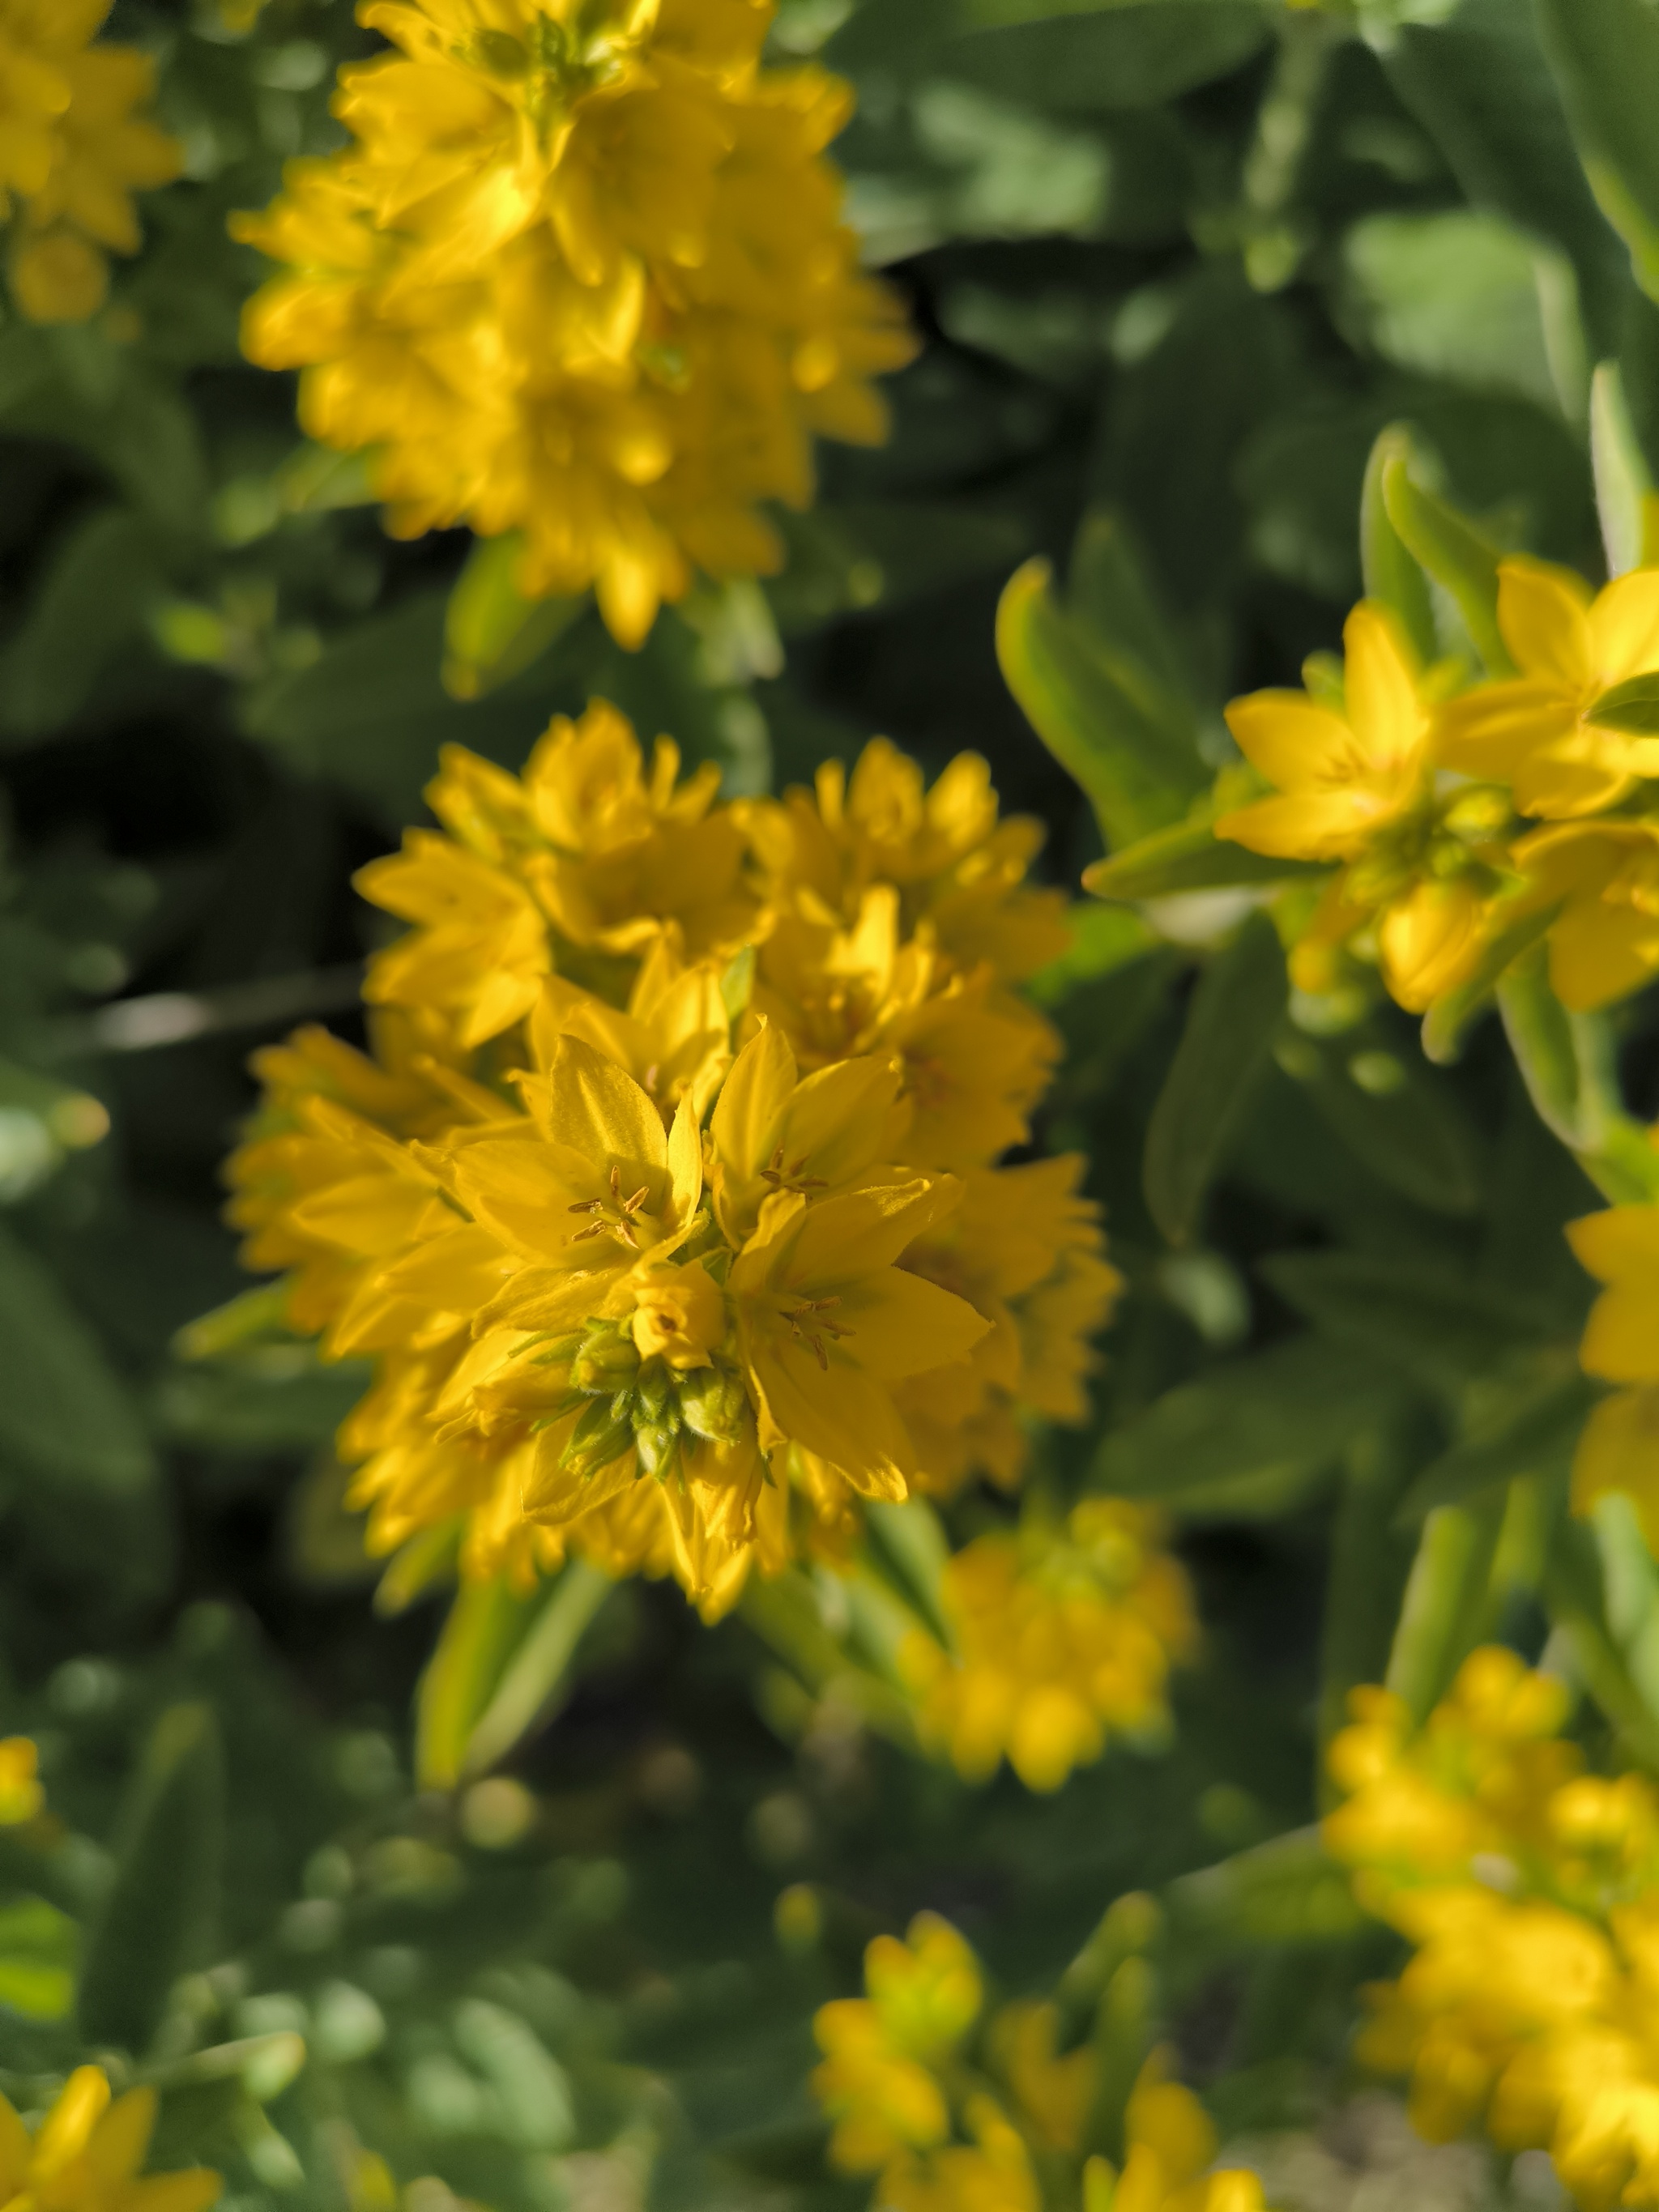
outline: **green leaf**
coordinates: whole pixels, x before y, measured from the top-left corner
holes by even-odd
[[[1599,696],[1588,718],[1594,725],[1638,735],[1650,736],[1659,732],[1659,673],[1634,676]]]
[[[540,1608],[513,1651],[468,1737],[461,1770],[467,1777],[484,1773],[510,1754],[530,1734],[545,1725],[568,1694],[572,1666],[580,1640],[616,1585],[601,1570],[579,1557],[568,1564],[547,1593]]]
[[[1577,1155],[1583,1169],[1613,1202],[1649,1202],[1659,1198],[1659,1153],[1649,1141],[1646,1130],[1624,1110],[1613,1033],[1605,1016],[1571,1012],[1554,997],[1541,948],[1509,969],[1498,988],[1498,1000],[1510,1045],[1540,1119]]]
[[[1185,1030],[1147,1127],[1143,1185],[1152,1217],[1170,1243],[1185,1243],[1197,1224],[1205,1195],[1220,1164],[1227,1139],[1269,1055],[1289,998],[1283,951],[1270,921],[1255,915],[1200,976],[1193,994]]]
[[[548,1599],[541,1589],[520,1595],[505,1577],[483,1581],[463,1580],[455,1595],[436,1648],[419,1680],[416,1711],[416,1765],[421,1787],[452,1789],[466,1771],[469,1749],[475,1730],[502,1685],[511,1662]]]
[[[218,1729],[206,1705],[173,1705],[161,1717],[144,1749],[117,1823],[115,1872],[88,1940],[77,2001],[79,2023],[87,2040],[141,2054],[148,2048],[177,1977],[199,1962],[216,1917],[224,1847],[224,1780]]]
[[[1653,479],[1631,414],[1620,364],[1611,361],[1600,363],[1593,377],[1590,416],[1592,458],[1597,508],[1610,575],[1616,578],[1644,564],[1656,495]]]
[[[155,590],[160,554],[154,528],[123,508],[105,508],[80,523],[55,553],[22,623],[0,657],[0,732],[18,741],[37,738],[70,720],[90,696],[114,652],[143,635],[146,613]]]
[[[1535,0],[1543,40],[1590,186],[1603,213],[1628,247],[1637,281],[1650,297],[1659,298],[1659,143],[1656,143],[1651,118],[1659,107],[1659,15],[1647,0]]]
[[[1382,497],[1388,519],[1409,551],[1453,599],[1489,672],[1495,677],[1512,673],[1512,665],[1498,623],[1499,550],[1454,507],[1415,481],[1405,454],[1388,459],[1381,471]]]
[[[64,1484],[106,1496],[133,1494],[148,1487],[154,1473],[153,1454],[137,1413],[90,1332],[63,1297],[50,1273],[10,1232],[0,1228],[0,1454],[10,1455]]]
[[[482,697],[532,666],[588,605],[586,595],[526,599],[518,590],[516,578],[523,551],[522,535],[514,532],[498,538],[477,539],[451,593],[447,608],[442,684],[451,696],[461,702]]]
[[[1100,635],[1095,628],[1059,607],[1051,589],[1052,572],[1047,562],[1034,559],[1017,572],[1003,594],[997,617],[997,647],[1005,680],[1038,734],[1089,797],[1109,847],[1120,847],[1179,819],[1211,778],[1198,750],[1191,714],[1155,677],[1145,661]]]
[[[1544,1591],[1550,1618],[1568,1639],[1574,1664],[1595,1700],[1617,1729],[1630,1756],[1650,1767],[1659,1762],[1659,1669],[1656,1668],[1654,1565],[1631,1502],[1617,1492],[1600,1498],[1589,1524],[1571,1516],[1565,1517],[1547,1558]]]
[[[1177,1944],[1200,1949],[1207,1958],[1218,1952],[1341,1940],[1365,1925],[1346,1872],[1327,1856],[1317,1826],[1279,1835],[1214,1866],[1178,1878],[1164,1892],[1172,1934]]]
[[[1480,1497],[1466,1505],[1444,1505],[1432,1511],[1425,1520],[1407,1588],[1385,1679],[1387,1687],[1402,1698],[1420,1723],[1449,1686],[1457,1670],[1486,1628],[1491,1601],[1491,1577],[1506,1502],[1504,1492]]]
[[[1238,69],[1267,43],[1265,14],[1245,0],[1117,0],[1085,10],[1028,4],[1029,0],[965,0],[965,14],[979,28],[939,49],[939,65],[949,76],[988,86],[1000,94],[1052,112],[1101,111],[1152,106]]]
[[[1279,1514],[1340,1462],[1355,1438],[1388,1418],[1401,1397],[1401,1382],[1368,1355],[1305,1337],[1217,1367],[1201,1378],[1170,1391],[1106,1437],[1092,1465],[1091,1486],[1115,1494],[1157,1499],[1176,1511],[1251,1516]]]
[[[1358,1438],[1349,1452],[1332,1526],[1330,1565],[1326,1584],[1322,1636],[1318,1779],[1322,1795],[1328,1790],[1324,1751],[1347,1717],[1348,1696],[1356,1686],[1377,1682],[1385,1668],[1414,1547],[1397,1526],[1401,1496],[1415,1462],[1413,1430],[1395,1430]]]
[[[1545,324],[1538,266],[1541,246],[1499,215],[1457,210],[1425,214],[1381,213],[1365,217],[1349,230],[1342,244],[1345,291],[1349,314],[1375,350],[1402,368],[1480,391],[1511,391],[1547,410],[1581,420],[1588,373],[1581,335],[1575,348],[1553,344]]]
[[[1425,1016],[1420,1033],[1425,1058],[1435,1066],[1451,1066],[1460,1058],[1470,1027],[1489,1006],[1504,977],[1539,945],[1560,911],[1559,903],[1527,915],[1501,933],[1491,942],[1468,977],[1432,1006]]]
[[[1537,1343],[1546,1327],[1531,1308],[1449,1268],[1346,1252],[1279,1254],[1258,1264],[1261,1274],[1285,1301],[1333,1340],[1364,1348],[1376,1358],[1391,1360],[1428,1384],[1455,1389],[1519,1348]]]
[[[1362,565],[1366,595],[1392,608],[1425,666],[1439,658],[1440,646],[1427,580],[1424,570],[1389,519],[1382,488],[1385,471],[1392,465],[1408,463],[1413,450],[1409,434],[1401,425],[1392,425],[1379,434],[1368,461],[1362,495],[1360,524]]]
[[[23,1895],[0,1905],[0,2007],[33,2020],[54,2021],[63,2019],[72,2005],[79,1937],[76,1923],[44,1899]]]
[[[1406,106],[1430,134],[1472,204],[1505,215],[1526,231],[1554,241],[1571,259],[1599,352],[1616,344],[1626,281],[1617,242],[1607,229],[1587,185],[1540,39],[1535,9],[1516,0],[1463,0],[1448,21],[1432,26],[1401,24],[1381,56],[1383,66]]]
[[[1473,1133],[1449,1085],[1417,1064],[1413,1054],[1394,1052],[1382,1034],[1369,1025],[1339,1040],[1319,1040],[1297,1034],[1280,1044],[1279,1066],[1300,1084],[1322,1119],[1356,1158],[1394,1190],[1429,1211],[1452,1217],[1466,1216],[1478,1209],[1481,1195],[1480,1159]]]
[[[866,1523],[872,1562],[927,1625],[935,1639],[948,1649],[952,1642],[943,1598],[943,1572],[951,1553],[949,1540],[936,1511],[925,1498],[915,1497],[902,1504],[872,1503],[866,1507]]]
[[[785,571],[766,585],[766,595],[780,629],[790,635],[808,633],[849,613],[896,609],[915,599],[975,576],[1006,572],[1030,550],[1030,532],[1016,516],[953,501],[871,501],[823,503],[800,515],[781,509],[774,518],[788,552]]]
[[[1198,816],[1153,833],[1085,870],[1082,887],[1099,899],[1132,902],[1199,890],[1263,884],[1326,872],[1319,864],[1266,857],[1213,835],[1214,808],[1207,808]]]
[[[1650,1548],[1634,1499],[1616,1491],[1599,1497],[1589,1514],[1601,1565],[1606,1622],[1627,1672],[1649,1715],[1659,1722],[1659,1568]]]
[[[494,2088],[502,2131],[507,2141],[528,2151],[556,2152],[568,2147],[576,2133],[576,2119],[569,2077],[524,2020],[501,2006],[472,1997],[456,2008],[454,2030],[457,2045]]]
[[[1595,1393],[1582,1376],[1574,1375],[1539,1384],[1518,1397],[1507,1395],[1499,1406],[1421,1471],[1399,1503],[1400,1522],[1415,1522],[1441,1505],[1462,1504],[1501,1484],[1524,1478],[1553,1479],[1567,1472]]]

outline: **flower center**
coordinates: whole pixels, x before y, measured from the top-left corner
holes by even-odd
[[[810,1345],[822,1369],[828,1371],[829,1362],[824,1338],[836,1341],[854,1336],[855,1331],[823,1317],[842,1305],[840,1297],[834,1296],[780,1310],[794,1339]]]
[[[635,1252],[640,1249],[637,1218],[649,1194],[647,1186],[641,1186],[626,1199],[623,1195],[620,1168],[613,1164],[609,1174],[610,1201],[599,1197],[573,1203],[568,1210],[573,1214],[594,1216],[587,1226],[568,1237],[567,1243],[574,1244],[606,1236],[615,1237]]]

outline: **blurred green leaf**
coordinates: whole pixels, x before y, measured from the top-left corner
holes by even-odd
[[[453,1787],[465,1770],[473,1732],[502,1684],[507,1668],[547,1599],[539,1588],[520,1593],[505,1577],[483,1581],[463,1581],[457,1590],[435,1650],[421,1678],[416,1701],[416,1768],[422,1786],[437,1790]]]
[[[1176,1512],[1270,1515],[1283,1511],[1338,1462],[1354,1438],[1389,1415],[1400,1397],[1401,1385],[1374,1358],[1316,1339],[1305,1338],[1218,1366],[1197,1381],[1171,1390],[1107,1435],[1094,1460],[1091,1481],[1107,1492],[1156,1499]]]
[[[87,701],[116,651],[143,635],[148,607],[157,587],[160,550],[154,527],[126,510],[109,507],[82,521],[56,552],[21,626],[0,655],[0,729],[16,741],[37,738],[70,720]]]
[[[79,1937],[76,1923],[53,1905],[37,1897],[24,1896],[0,1904],[0,2006],[33,2020],[58,2021],[68,2013],[72,2003]]]
[[[524,548],[521,534],[512,532],[498,538],[477,539],[450,596],[446,614],[442,684],[450,696],[463,702],[481,697],[532,666],[587,606],[586,596],[526,599],[517,588],[516,576]]]
[[[963,0],[963,15],[977,28],[941,47],[938,65],[948,74],[1059,111],[1101,111],[1153,106],[1239,69],[1266,45],[1269,33],[1264,12],[1249,0],[1104,0],[1087,8],[1035,4],[1032,0]]]
[[[115,1873],[88,1934],[77,1996],[78,2021],[88,2039],[141,2054],[148,2049],[176,1978],[190,1966],[199,1965],[215,1920],[224,1856],[224,1771],[217,1724],[207,1705],[176,1705],[163,1713],[143,1750],[117,1825]]]
[[[1281,1045],[1279,1064],[1301,1085],[1323,1120],[1369,1170],[1413,1203],[1437,1213],[1461,1217],[1475,1212],[1481,1197],[1480,1157],[1471,1127],[1449,1085],[1417,1063],[1414,1054],[1394,1050],[1385,1034],[1369,1024],[1332,1040],[1298,1035]]]
[[[1512,1352],[1536,1343],[1544,1329],[1540,1318],[1525,1302],[1468,1279],[1461,1269],[1342,1251],[1281,1254],[1260,1262],[1259,1272],[1289,1304],[1335,1341],[1363,1347],[1376,1358],[1396,1361],[1409,1373],[1431,1385],[1453,1389]]]
[[[132,1494],[148,1486],[154,1471],[150,1448],[134,1408],[91,1334],[64,1299],[43,1265],[9,1232],[0,1227],[0,1449],[69,1487],[106,1495]]]
[[[1526,1478],[1553,1479],[1566,1474],[1595,1393],[1583,1377],[1574,1375],[1536,1383],[1519,1394],[1506,1394],[1498,1407],[1468,1428],[1456,1443],[1420,1471],[1399,1504],[1400,1521],[1416,1522],[1440,1505],[1462,1504],[1499,1484]]]
[[[572,1667],[580,1640],[615,1587],[611,1578],[589,1562],[579,1558],[570,1560],[548,1589],[533,1620],[528,1624],[468,1735],[461,1771],[470,1775],[485,1772],[510,1753],[529,1733],[547,1723],[568,1693]]]
[[[1419,1725],[1449,1688],[1462,1662],[1486,1631],[1491,1605],[1490,1579],[1503,1522],[1506,1495],[1488,1493],[1462,1504],[1445,1504],[1432,1510],[1425,1522],[1402,1604],[1385,1679],[1387,1687],[1403,1699]]]
[[[1402,453],[1386,460],[1381,471],[1382,497],[1388,519],[1410,553],[1453,599],[1490,674],[1501,677],[1513,671],[1497,619],[1499,551],[1466,517],[1415,479],[1407,455]]]
[[[1362,566],[1366,595],[1390,607],[1398,618],[1425,668],[1439,658],[1439,642],[1426,574],[1389,518],[1383,490],[1384,475],[1392,464],[1409,462],[1412,448],[1409,431],[1392,425],[1379,434],[1368,460],[1361,498],[1360,520]]]
[[[1590,185],[1601,210],[1628,247],[1637,280],[1651,297],[1659,297],[1659,154],[1649,121],[1659,96],[1659,19],[1645,0],[1536,0],[1544,42]]]
[[[1289,997],[1284,956],[1271,921],[1255,915],[1200,975],[1194,991],[1182,1036],[1147,1126],[1143,1185],[1152,1216],[1170,1243],[1185,1243],[1197,1225],[1206,1193],[1220,1164],[1229,1133],[1247,1105],[1253,1084],[1266,1065]]]
[[[1656,515],[1655,483],[1632,419],[1619,362],[1601,362],[1594,374],[1590,416],[1592,459],[1598,512],[1609,575],[1616,578],[1643,564],[1648,555]]]
[[[1189,713],[1159,682],[1144,661],[1100,635],[1095,625],[1060,608],[1052,592],[1049,564],[1035,559],[1016,573],[1003,594],[998,614],[997,646],[1005,679],[1038,734],[1088,795],[1109,845],[1121,847],[1177,819],[1209,778],[1200,755]]]

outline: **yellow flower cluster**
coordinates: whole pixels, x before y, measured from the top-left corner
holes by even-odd
[[[1375,964],[1400,1004],[1419,1012],[1474,976],[1494,947],[1513,933],[1547,934],[1552,984],[1568,1007],[1588,1011],[1632,992],[1659,969],[1659,735],[1640,734],[1647,710],[1621,689],[1659,671],[1659,569],[1636,570],[1595,594],[1573,572],[1518,557],[1501,567],[1497,621],[1516,673],[1461,690],[1465,671],[1451,663],[1424,670],[1389,611],[1367,601],[1348,618],[1343,667],[1310,663],[1307,691],[1263,691],[1234,702],[1227,718],[1260,792],[1221,814],[1215,834],[1265,856],[1332,865],[1321,890],[1290,894],[1282,905],[1296,983],[1310,994],[1334,989],[1354,959]]]
[[[611,1571],[672,1572],[711,1615],[734,1600],[750,1568],[847,1540],[859,1500],[948,1490],[977,1471],[1011,1484],[1021,1473],[1024,1414],[1078,1418],[1090,1345],[1119,1287],[1073,1159],[1000,1169],[995,1155],[1025,1137],[1058,1041],[1010,987],[1066,945],[1064,902],[1022,881],[1038,839],[1033,824],[1000,822],[982,761],[962,758],[931,787],[890,744],[869,746],[850,777],[826,769],[815,795],[719,806],[712,769],[682,780],[676,748],[660,738],[648,763],[624,718],[599,702],[578,722],[556,720],[519,779],[453,749],[428,795],[442,832],[416,831],[357,878],[364,896],[413,926],[370,963],[371,1054],[311,1029],[258,1058],[265,1104],[230,1170],[250,1265],[287,1272],[286,1316],[332,1358],[372,1356],[378,1379],[340,1434],[376,1553],[459,1544],[464,1574],[532,1576],[576,1547]]]
[[[84,320],[102,306],[109,282],[106,251],[134,253],[141,241],[131,192],[169,182],[181,173],[178,143],[137,112],[153,96],[154,68],[148,56],[126,46],[90,44],[109,12],[111,0],[0,0],[0,220],[12,224],[9,270],[12,295],[23,315],[40,324]]]
[[[841,183],[823,153],[849,114],[849,88],[817,68],[762,68],[772,0],[361,0],[358,17],[395,51],[342,71],[336,110],[353,137],[338,155],[291,163],[280,198],[236,231],[285,267],[249,304],[244,347],[261,366],[303,368],[301,417],[310,435],[344,450],[373,449],[375,483],[400,536],[465,521],[483,536],[523,532],[520,585],[529,597],[596,590],[617,638],[637,645],[663,600],[682,597],[696,568],[721,577],[771,572],[781,549],[757,503],[810,501],[814,434],[878,443],[886,416],[869,379],[908,361],[915,349],[893,299],[859,271],[856,239],[840,218]]]
[[[955,1647],[950,1652],[921,1632],[907,1639],[900,1661],[917,1698],[921,1731],[969,1781],[988,1780],[1005,1755],[1028,1788],[1058,1789],[1075,1767],[1099,1759],[1109,1735],[1145,1735],[1167,1723],[1166,1686],[1170,1667],[1193,1652],[1196,1626],[1187,1577],[1162,1546],[1163,1527],[1157,1514],[1121,1500],[1091,1499],[1077,1505],[1062,1528],[1032,1515],[1019,1532],[981,1536],[952,1558],[944,1570],[943,1600]]]
[[[222,2183],[218,2172],[199,2168],[139,2178],[156,2118],[156,2096],[153,2088],[133,2089],[112,2104],[110,2085],[101,2069],[88,2064],[76,2070],[33,2135],[8,2100],[0,2094],[0,2190],[14,2212],[204,2212],[221,2196]]]
[[[985,2021],[983,1980],[973,1951],[949,1923],[926,1912],[912,1922],[907,1941],[879,1936],[865,1954],[866,1998],[836,2001],[819,2008],[814,2029],[823,2057],[811,2086],[833,2124],[830,2160],[844,2172],[877,2176],[873,2207],[890,2212],[1042,2212],[1038,2171],[1069,2166],[1067,2200],[1099,2212],[1260,2212],[1261,2192],[1255,2175],[1241,2170],[1209,2172],[1216,2153],[1215,2130],[1195,2097],[1167,2077],[1168,2054],[1153,2053],[1128,2099],[1124,2125],[1126,2159],[1121,2175],[1103,2156],[1085,2154],[1098,2078],[1095,2054],[1089,2045],[1060,2055],[1058,2008],[1036,2001],[1009,2003]]]
[[[1328,1848],[1353,1869],[1360,1901],[1409,1937],[1415,1952],[1399,1980],[1376,1990],[1358,2055],[1381,2070],[1409,2075],[1412,2118],[1431,2140],[1447,2140],[1481,2120],[1502,2149],[1547,2148],[1565,2185],[1589,2212],[1653,2203],[1659,2174],[1659,1796],[1645,1778],[1589,1776],[1576,1747],[1559,1738],[1569,1701],[1563,1685],[1491,1647],[1471,1656],[1447,1698],[1417,1732],[1401,1701],[1378,1688],[1354,1693],[1352,1724],[1334,1741],[1329,1765],[1348,1799],[1324,1824]]]

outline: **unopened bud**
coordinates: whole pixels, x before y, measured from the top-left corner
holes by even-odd
[[[652,1360],[641,1370],[636,1388],[636,1393],[641,1413],[647,1420],[659,1421],[665,1418],[672,1396],[672,1385],[667,1371],[659,1360]]]
[[[612,1328],[592,1332],[582,1342],[572,1364],[571,1379],[573,1387],[586,1395],[608,1396],[631,1387],[639,1372],[639,1353],[630,1337]]]
[[[634,1442],[633,1426],[625,1415],[619,1417],[614,1403],[601,1401],[590,1405],[579,1419],[561,1455],[561,1465],[585,1480],[622,1455]]]
[[[730,1443],[738,1439],[747,1407],[747,1397],[738,1376],[712,1367],[694,1372],[681,1382],[678,1392],[679,1408],[685,1427],[693,1434],[708,1440]]]
[[[635,1430],[634,1439],[641,1468],[644,1473],[660,1480],[667,1479],[677,1465],[680,1441],[678,1419],[647,1423]]]

